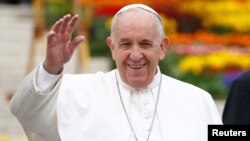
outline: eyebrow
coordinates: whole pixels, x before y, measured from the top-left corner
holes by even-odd
[[[142,43],[148,43],[153,44],[153,41],[148,39],[144,39],[138,42],[141,44]],[[130,42],[132,41],[126,38],[124,38],[120,40],[119,39],[118,44],[125,42]]]
[[[144,42],[148,43],[151,43],[152,45],[153,41],[148,39],[142,39],[144,40],[140,41],[140,43],[146,43]]]
[[[122,38],[124,39],[120,39],[118,42],[118,43],[127,42],[132,42],[127,38]]]

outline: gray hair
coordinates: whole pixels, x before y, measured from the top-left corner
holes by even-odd
[[[113,39],[113,33],[115,26],[116,18],[123,13],[129,11],[136,10],[134,11],[139,10],[137,11],[142,10],[152,13],[158,20],[157,25],[158,23],[158,29],[157,27],[159,34],[160,32],[160,38],[163,38],[164,35],[163,24],[162,20],[159,14],[154,10],[148,6],[141,4],[130,4],[132,5],[128,5],[120,9],[115,15],[112,20],[111,31],[111,36]]]

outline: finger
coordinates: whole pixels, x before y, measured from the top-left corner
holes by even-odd
[[[50,31],[47,36],[47,38],[51,38],[52,36],[56,34],[54,31]]]
[[[71,16],[72,15],[68,14],[64,16],[63,19],[63,23],[61,27],[62,27],[60,32],[63,34],[64,34],[67,29],[70,19],[71,21]]]
[[[75,27],[76,23],[78,20],[79,16],[77,15],[76,15],[72,17],[68,25],[67,32],[70,34],[72,34]]]
[[[79,36],[74,39],[73,40],[70,44],[69,47],[70,52],[73,52],[78,45],[85,40],[85,37],[83,36]]]
[[[56,32],[54,33],[59,33],[61,29],[62,23],[63,25],[63,20],[61,19],[57,21],[53,26],[51,30],[52,31]]]

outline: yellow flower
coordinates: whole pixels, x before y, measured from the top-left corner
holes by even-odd
[[[181,61],[178,67],[181,72],[192,72],[196,74],[201,74],[203,70],[204,66],[204,58],[201,56],[189,56],[187,57]]]
[[[246,69],[250,69],[250,54],[245,54],[234,52],[227,50],[222,50],[222,51],[210,53],[211,54],[196,56],[198,55],[191,55],[186,57],[180,62],[178,67],[181,72],[192,72],[196,74],[201,74],[201,73],[206,71],[219,72],[227,71],[229,69],[241,69],[245,70]]]
[[[195,1],[191,2],[187,1],[188,2],[182,2],[179,7],[179,11],[193,13],[202,19],[203,23],[202,24],[206,27],[210,27],[215,25],[228,27],[240,32],[249,32],[250,30],[250,1],[242,1],[240,2],[235,0],[227,1],[222,0],[220,1]]]

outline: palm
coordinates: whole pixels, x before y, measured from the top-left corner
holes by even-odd
[[[60,34],[55,34],[54,36],[48,44],[47,46],[48,46],[47,50],[48,57],[51,57],[51,61],[55,62],[53,63],[55,64],[66,63],[69,59],[71,55],[74,52],[71,52],[69,46],[71,39],[68,38],[69,35],[67,35],[59,33]]]

